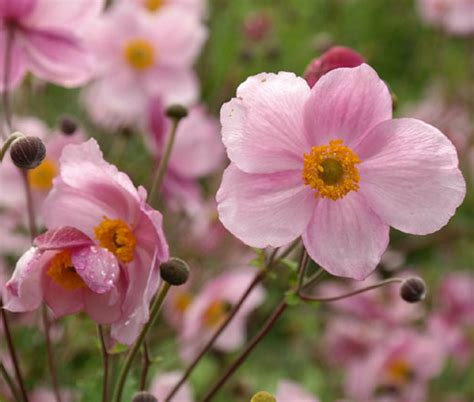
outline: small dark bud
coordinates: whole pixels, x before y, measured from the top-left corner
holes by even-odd
[[[62,133],[66,135],[70,135],[74,134],[77,130],[78,126],[77,122],[72,118],[68,116],[64,116],[59,119],[58,125]]]
[[[16,166],[22,169],[34,169],[43,161],[46,155],[46,150],[41,138],[30,136],[22,136],[14,141],[10,149],[10,155],[13,162]]]
[[[165,281],[174,286],[178,286],[182,285],[187,282],[189,275],[190,270],[188,264],[182,260],[178,258],[172,258],[166,262],[161,264],[160,269],[161,278]]]
[[[154,396],[148,392],[144,391],[142,391],[135,394],[132,400],[132,402],[158,402],[158,399]]]
[[[184,106],[177,104],[169,106],[166,110],[166,115],[170,118],[176,119],[178,120],[184,118],[188,115],[188,111]]]
[[[405,280],[402,285],[400,291],[400,295],[402,299],[409,303],[416,303],[424,299],[426,295],[427,290],[425,282],[421,278],[417,277],[413,277]]]

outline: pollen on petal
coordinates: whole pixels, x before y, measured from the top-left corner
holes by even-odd
[[[329,198],[335,201],[342,198],[351,191],[357,191],[359,188],[360,176],[356,165],[361,162],[356,153],[344,145],[342,140],[331,140],[329,145],[315,146],[312,147],[310,153],[304,155],[303,182],[314,189],[316,197]]]
[[[102,222],[94,228],[95,236],[98,241],[100,246],[112,252],[121,262],[126,263],[133,261],[136,244],[136,239],[130,227],[122,219],[111,219],[104,217]]]

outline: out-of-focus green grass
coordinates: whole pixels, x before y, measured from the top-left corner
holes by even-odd
[[[436,81],[450,94],[463,93],[474,85],[473,70],[472,39],[449,38],[436,30],[422,25],[412,0],[212,0],[210,6],[209,25],[210,37],[197,66],[202,82],[202,96],[212,112],[217,115],[221,104],[234,95],[236,87],[248,76],[264,71],[273,72],[284,70],[302,74],[309,61],[319,53],[318,45],[329,38],[333,43],[352,47],[361,53],[395,92],[401,105],[420,98],[427,87]],[[279,379],[288,378],[296,380],[328,402],[341,396],[339,372],[330,372],[320,364],[314,351],[321,334],[321,322],[315,307],[301,306],[289,311],[276,328],[260,346],[237,374],[234,381],[215,399],[219,402],[246,399],[235,395],[263,389],[273,390]],[[437,283],[443,274],[455,269],[472,268],[474,257],[474,243],[473,232],[474,216],[473,197],[469,194],[463,206],[448,227],[438,234],[429,237],[417,238],[392,232],[393,245],[408,249],[408,263],[431,284]],[[65,322],[68,342],[58,347],[61,382],[84,393],[83,401],[99,401],[101,381],[101,363],[95,329],[88,320],[70,316]],[[49,86],[35,97],[28,99],[26,111],[38,115],[53,124],[59,115],[66,113],[85,118],[78,101],[78,91]],[[17,335],[23,357],[31,361],[30,386],[39,378],[47,379],[41,335],[23,327]],[[163,371],[180,367],[172,332],[157,325],[153,353],[164,358],[153,370]],[[251,12],[264,11],[272,20],[271,34],[262,44],[250,43],[243,34],[243,21]],[[212,356],[205,359],[191,379],[200,396],[212,380],[233,356]],[[137,181],[144,180],[150,172],[139,140],[130,142],[123,165]],[[474,369],[460,376],[450,373],[436,382],[435,389],[459,391],[473,398],[472,382],[474,378]],[[250,334],[254,333],[282,294],[271,290],[269,299],[250,323]],[[86,124],[108,150],[112,140],[90,124]],[[136,384],[130,381],[126,394],[128,399]],[[438,401],[436,392],[430,402]]]

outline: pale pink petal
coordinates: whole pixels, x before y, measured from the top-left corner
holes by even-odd
[[[78,313],[84,309],[84,294],[88,290],[82,288],[74,290],[68,290],[57,284],[50,278],[46,275],[45,280],[44,300],[51,309],[55,318],[59,318],[68,315]]]
[[[316,209],[306,231],[303,235],[303,242],[311,258],[329,272],[336,276],[347,277],[359,280],[365,279],[376,267],[388,244],[389,238],[389,226],[382,221],[370,208],[362,196],[355,192],[351,192],[341,199],[336,201],[328,199],[322,199],[318,200]]]
[[[301,235],[307,226],[316,202],[313,193],[303,182],[300,171],[291,171],[268,174],[250,174],[240,171],[235,165],[231,164],[224,173],[223,179],[217,197],[219,217],[225,227],[237,237],[248,245],[261,248],[269,246],[277,247],[287,244]]]
[[[68,28],[72,28],[76,29],[88,22],[95,17],[99,15],[105,4],[105,0],[36,0],[34,10],[28,17],[25,22],[30,26],[45,28],[57,27]]]
[[[72,262],[78,274],[92,291],[100,294],[105,293],[114,288],[119,276],[119,266],[116,257],[109,251],[99,247],[94,246],[90,247],[84,247],[72,253]]]
[[[66,227],[68,226],[50,230],[34,239],[34,245],[41,250],[60,250],[74,248],[79,248],[91,246],[93,242],[89,237],[74,227]]]
[[[37,0],[0,0],[0,19],[18,19],[23,18],[29,14],[36,6]]]
[[[121,318],[122,314],[121,305],[123,292],[114,288],[106,293],[100,294],[90,291],[84,292],[84,310],[95,322],[106,325],[114,323]]]
[[[15,312],[23,312],[35,310],[41,305],[43,297],[43,292],[42,279],[43,269],[51,257],[44,254],[35,247],[32,247],[18,260],[12,277],[7,283],[5,287],[5,291],[2,295],[5,309]]]
[[[360,164],[361,184],[361,192],[370,206],[381,218],[386,223],[401,231],[416,234],[426,234],[438,230],[447,223],[463,200],[465,195],[465,182],[458,168],[458,159],[454,146],[441,132],[426,123],[413,119],[396,119],[379,124],[371,131],[357,149],[357,153],[364,162]]]
[[[171,391],[180,379],[183,373],[177,372],[170,372],[168,373],[160,373],[154,378],[150,388],[150,392],[160,401],[164,399]],[[170,399],[170,402],[193,402],[193,400],[190,386],[186,381],[177,393],[176,393],[174,397]]]
[[[306,137],[303,119],[303,112],[305,103],[309,96],[310,90],[305,80],[290,73],[282,72],[278,74],[269,74],[263,73],[249,78],[237,88],[237,96],[222,106],[221,111],[222,137],[230,159],[242,170],[251,173],[268,173],[286,170],[302,169],[304,153],[309,151],[310,146]]]
[[[278,402],[319,402],[319,399],[314,396],[304,389],[298,384],[292,381],[287,380],[283,380],[279,382],[275,397]]]
[[[53,82],[66,87],[75,87],[83,84],[90,79],[92,72],[88,54],[77,38],[66,32],[54,31],[43,31],[30,29],[23,34],[22,43],[28,55],[28,59],[29,67],[33,73],[44,80]]]
[[[27,66],[26,65],[26,57],[23,48],[17,43],[17,39],[15,37],[10,49],[10,63],[6,64],[5,62],[6,42],[6,35],[5,30],[0,30],[0,61],[0,77],[1,77],[5,77],[5,68],[9,68],[8,76],[9,80],[6,86],[8,89],[12,89],[19,85],[26,73]],[[4,90],[4,78],[0,79],[0,92]]]
[[[306,129],[313,145],[327,144],[331,139],[343,139],[345,145],[353,148],[364,136],[369,130],[377,124],[392,117],[392,98],[386,85],[372,68],[365,64],[354,68],[342,68],[331,71],[323,76],[312,89],[311,94],[305,106],[304,117]]]

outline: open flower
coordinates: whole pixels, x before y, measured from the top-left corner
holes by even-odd
[[[242,270],[222,274],[207,283],[200,293],[193,300],[191,304],[185,311],[181,331],[180,342],[181,356],[186,360],[191,360],[210,338],[225,319],[232,308],[238,301],[255,276],[255,272],[250,269],[240,269]],[[217,339],[213,346],[218,350],[228,352],[235,350],[243,344],[245,340],[246,317],[263,302],[265,294],[264,290],[261,286],[257,286],[243,304],[239,311],[223,332]]]
[[[100,12],[103,6],[103,0],[76,0],[72,2],[51,0],[1,0],[0,5],[0,60],[0,76],[4,77],[5,68],[9,68],[7,87],[12,88],[19,84],[28,71],[43,79],[60,85],[69,87],[81,85],[90,78],[91,70],[90,60],[79,35],[80,31]],[[10,63],[4,63],[5,55],[8,50]],[[3,90],[3,79],[0,83],[0,90]]]
[[[440,26],[448,32],[457,35],[466,35],[474,32],[474,1],[470,0],[418,0],[418,5],[421,16],[427,22],[431,24]]]
[[[72,283],[52,280],[71,265],[79,276],[81,268],[74,262],[79,258],[86,275],[101,275],[99,266],[94,267],[93,256],[104,255],[112,266],[114,260],[119,270],[115,275],[117,281],[112,291],[119,294],[112,300],[122,299],[112,326],[112,337],[124,343],[132,343],[149,315],[149,303],[159,284],[159,264],[169,258],[167,245],[162,229],[162,215],[146,204],[146,191],[142,188],[136,189],[128,176],[103,160],[102,154],[94,139],[83,144],[69,146],[64,149],[60,165],[60,174],[55,180],[53,188],[45,202],[43,216],[46,226],[53,232],[65,227],[73,228],[87,238],[93,240],[92,252],[86,253],[81,249],[78,257],[75,247],[54,248],[62,251],[56,259],[51,259],[51,252],[40,242],[20,260],[10,284],[11,294],[19,299],[12,300],[11,308],[17,305],[25,310],[35,308],[43,293],[31,274],[27,282],[33,285],[22,292],[19,285],[24,272],[30,272],[32,266],[44,266],[43,271],[52,279],[41,284],[52,283],[57,289],[45,296],[54,295],[53,300],[45,299],[49,305],[61,300],[58,305],[51,306],[56,313],[63,307],[66,315],[74,311],[67,310],[66,301],[75,300],[75,293],[86,287],[100,294],[83,277],[84,285],[75,274]],[[113,306],[111,298],[108,305],[104,303],[103,309]],[[97,321],[93,314],[95,306],[90,308],[89,314]],[[107,313],[103,319],[113,320]],[[87,268],[87,258],[92,266]],[[62,296],[59,300],[56,295],[61,292]],[[40,270],[33,270],[38,275]]]
[[[85,90],[84,99],[88,111],[94,120],[103,125],[112,128],[140,123],[146,119],[146,113],[149,98],[160,95],[166,104],[178,103],[190,104],[196,100],[199,90],[198,79],[191,68],[206,37],[206,30],[197,17],[190,13],[184,13],[178,8],[170,7],[151,17],[132,4],[122,2],[112,7],[91,31],[89,40],[97,63],[96,80]]]
[[[290,73],[262,74],[250,78],[239,86],[236,97],[222,107],[221,116],[223,140],[232,164],[226,169],[217,197],[220,218],[226,228],[245,243],[254,247],[282,246],[301,236],[309,255],[319,264],[334,275],[363,280],[374,270],[387,246],[389,239],[389,226],[411,234],[429,234],[445,226],[465,196],[465,182],[458,168],[458,158],[453,144],[437,129],[417,119],[392,119],[392,103],[389,90],[371,67],[364,64],[358,67],[337,69],[325,74],[311,90],[305,80]]]

